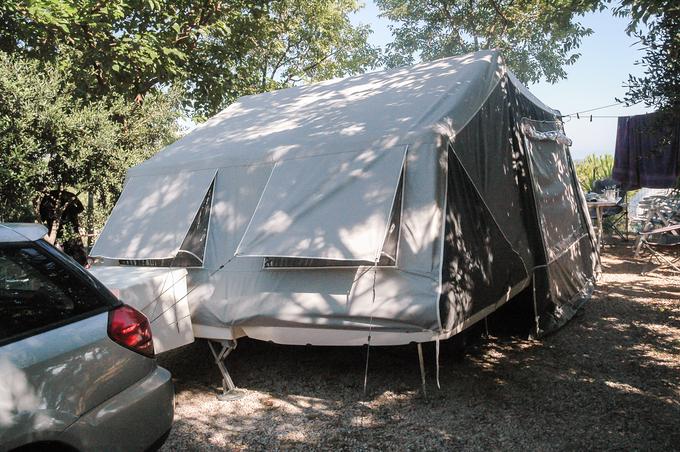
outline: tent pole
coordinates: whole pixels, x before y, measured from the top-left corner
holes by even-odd
[[[212,353],[219,370],[222,376],[223,382],[223,392],[217,396],[218,400],[223,401],[228,401],[237,400],[241,398],[245,395],[243,391],[236,387],[231,378],[226,367],[226,359],[231,352],[237,348],[237,340],[224,340],[216,341],[208,340],[208,345]],[[221,350],[217,353],[214,343],[218,342],[221,346]]]

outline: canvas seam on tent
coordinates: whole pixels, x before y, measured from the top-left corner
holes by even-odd
[[[444,327],[442,323],[440,305],[443,292],[443,272],[444,268],[445,242],[445,238],[448,197],[448,172],[449,168],[448,159],[448,150],[452,143],[448,139],[443,154],[447,157],[443,159],[446,163],[446,167],[442,173],[444,189],[444,201],[441,211],[441,218],[440,235],[439,239],[440,243],[439,256],[438,285],[435,302],[438,327],[439,331],[444,331]],[[437,351],[439,346],[437,341]],[[437,373],[440,369],[437,367]],[[437,357],[437,365],[439,362]]]
[[[498,78],[498,79],[489,89],[482,100],[479,104],[481,108],[488,100],[497,86],[500,84],[504,77],[506,72],[505,66],[503,63],[503,71]],[[446,136],[447,142],[454,140],[457,133],[461,131],[474,119],[475,115],[472,115],[465,121],[461,124],[458,130],[454,130],[452,136]],[[441,119],[438,123],[441,124]],[[447,91],[447,95],[450,93]],[[433,127],[434,130],[437,127]]]
[[[464,330],[469,326],[479,321],[488,315],[494,312],[499,307],[503,305],[512,299],[504,301],[503,303],[498,303],[507,297],[507,294],[503,294],[495,303],[492,303],[476,312],[467,318],[465,318],[447,330],[443,329],[442,332],[450,337]],[[516,284],[515,287],[523,286],[523,289],[529,286],[527,282],[532,279],[532,275],[529,274]]]
[[[585,237],[588,236],[588,232],[584,232],[575,240],[568,246],[559,252],[553,259],[549,260],[546,264],[542,264],[534,267],[535,268],[546,267],[550,265],[561,258],[565,253],[571,249],[577,244]]]

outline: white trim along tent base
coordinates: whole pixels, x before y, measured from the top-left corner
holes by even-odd
[[[125,301],[144,311],[151,320],[158,352],[176,347],[199,337],[228,342],[244,336],[286,344],[363,345],[371,335],[371,345],[391,345],[447,339],[485,317],[521,292],[532,292],[535,327],[538,336],[562,326],[591,293],[598,262],[591,224],[577,183],[559,113],[540,102],[509,71],[496,51],[484,51],[413,66],[244,97],[147,161],[128,170],[125,187],[91,253],[99,261],[92,272]]]

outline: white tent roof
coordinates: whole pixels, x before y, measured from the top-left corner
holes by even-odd
[[[507,71],[497,51],[482,51],[471,54],[443,59],[406,68],[370,73],[354,77],[276,91],[242,98],[149,160],[132,169],[130,175],[160,173],[174,170],[211,168],[269,162],[295,157],[372,149],[386,149],[420,140],[433,143],[438,135],[451,136],[472,118]]]

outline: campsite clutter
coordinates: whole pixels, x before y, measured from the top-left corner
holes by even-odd
[[[484,51],[409,67],[245,97],[147,161],[129,170],[124,190],[90,255],[99,258],[92,272],[131,305],[143,310],[151,320],[158,351],[170,350],[199,338],[208,339],[228,390],[233,387],[224,360],[242,336],[284,344],[339,345],[392,345],[437,341],[451,337],[486,317],[508,301],[530,303],[537,337],[562,326],[591,294],[599,263],[593,230],[574,170],[558,112],[544,105],[516,80],[497,52]]]
[[[660,270],[669,270],[680,274],[679,257],[673,251],[680,247],[680,169],[680,121],[676,116],[658,113],[619,118],[613,176],[619,183],[629,189],[642,188],[635,206],[637,212],[632,218],[637,234],[635,245],[635,257],[640,258],[646,253],[650,265],[645,272],[651,274]],[[656,189],[656,193],[647,191]]]

